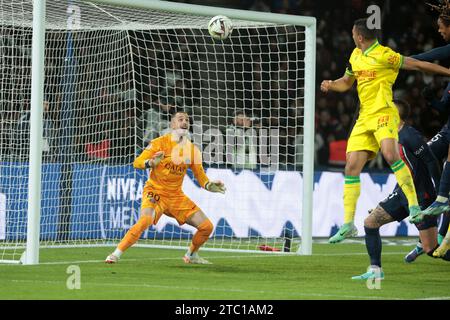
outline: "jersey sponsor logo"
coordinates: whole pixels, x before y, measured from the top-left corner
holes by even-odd
[[[415,149],[414,153],[416,156],[420,155],[424,150],[425,149],[423,145],[418,149],[416,151]]]
[[[378,119],[377,130],[381,128],[389,126],[388,125],[390,116],[388,115],[384,115],[386,116],[383,116]]]
[[[170,162],[169,162],[164,165],[165,169],[169,170],[170,174],[180,175],[184,175],[186,171],[186,167],[179,165],[174,164]]]
[[[377,75],[377,71],[373,70],[363,70],[359,71],[354,71],[355,76],[357,79],[358,80],[372,80],[376,79]]]
[[[389,64],[394,66],[399,64],[400,58],[399,56],[394,54],[390,54],[387,59],[388,64]]]

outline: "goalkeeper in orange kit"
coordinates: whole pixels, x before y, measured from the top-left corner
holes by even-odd
[[[196,204],[185,195],[182,190],[182,183],[188,168],[191,168],[200,186],[211,192],[225,193],[226,189],[222,181],[209,181],[202,166],[201,152],[187,137],[190,125],[188,113],[178,112],[171,117],[171,132],[151,141],[145,150],[135,159],[133,166],[138,169],[151,169],[150,176],[145,185],[143,193],[140,217],[136,224],[131,227],[112,254],[106,258],[105,263],[117,263],[124,251],[137,242],[143,232],[153,224],[157,223],[162,214],[175,218],[180,225],[186,223],[196,228],[197,232],[193,236],[191,244],[183,258],[185,263],[204,264],[210,264],[207,260],[199,257],[198,250],[208,239],[213,230],[212,223]]]

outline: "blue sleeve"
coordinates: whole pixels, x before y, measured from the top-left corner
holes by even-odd
[[[438,60],[442,60],[450,58],[450,44],[447,45],[442,47],[436,48],[426,52],[412,56],[410,57],[418,60],[431,62],[432,61]]]
[[[430,106],[440,112],[446,112],[448,109],[450,105],[450,84],[449,82],[445,90],[441,99],[442,100],[434,99],[431,101],[430,102]]]
[[[414,155],[425,163],[430,176],[432,179],[436,188],[439,188],[440,179],[441,175],[440,167],[438,162],[431,151],[427,143],[423,139],[421,135],[416,131],[415,132],[410,130],[408,133],[408,139],[405,140],[404,146],[410,150]]]
[[[441,170],[438,162],[431,152],[430,149],[426,143],[425,145],[425,149],[426,151],[424,153],[423,160],[426,164],[429,173],[434,183],[434,184],[436,191],[438,191],[440,183],[441,174]]]

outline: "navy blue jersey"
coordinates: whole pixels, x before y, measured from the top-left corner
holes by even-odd
[[[399,132],[400,153],[401,157],[410,170],[413,177],[414,182],[418,199],[427,199],[436,197],[435,182],[437,187],[438,185],[440,177],[440,167],[437,161],[423,137],[421,133],[412,127],[405,124]],[[397,184],[396,189],[400,188]]]
[[[423,61],[432,62],[436,60],[444,60],[450,58],[450,44],[447,44],[447,45],[429,50],[429,51],[411,56],[411,58],[412,58]]]
[[[450,44],[442,47],[439,47],[423,53],[411,56],[413,58],[418,60],[430,62],[448,59],[450,58]],[[444,112],[448,110],[450,106],[450,83],[448,83],[446,88],[443,93],[443,95],[440,100],[438,99],[433,99],[430,103],[431,107],[441,112]],[[447,125],[450,124],[450,113],[448,118]]]
[[[436,159],[442,162],[442,161],[446,161],[448,155],[450,136],[450,131],[447,123],[435,136],[428,141],[428,145]]]

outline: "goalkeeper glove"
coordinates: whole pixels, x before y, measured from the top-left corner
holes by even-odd
[[[205,185],[205,189],[211,192],[219,192],[223,194],[225,193],[226,189],[225,185],[220,181],[212,181],[214,182],[209,182]]]
[[[155,168],[161,161],[164,157],[164,152],[162,151],[156,152],[152,159],[149,159],[145,161],[145,166],[147,169],[151,168]]]

